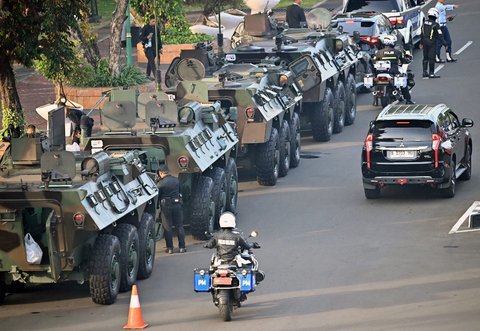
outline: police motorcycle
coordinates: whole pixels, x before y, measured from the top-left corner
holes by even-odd
[[[364,84],[365,88],[372,89],[373,101],[373,106],[378,106],[380,100],[381,107],[385,107],[395,101],[399,101],[403,100],[402,89],[406,88],[411,89],[414,85],[413,74],[408,68],[412,60],[412,56],[410,52],[406,50],[405,55],[406,63],[402,63],[398,68],[399,73],[394,74],[392,71],[392,63],[388,60],[378,60],[374,62],[374,72],[369,74],[365,74],[364,79]]]
[[[194,292],[211,292],[214,305],[218,307],[221,318],[225,321],[230,321],[232,318],[233,310],[241,307],[241,305],[247,298],[247,294],[255,291],[258,283],[264,279],[265,275],[258,267],[259,265],[251,249],[244,249],[238,253],[232,261],[225,261],[220,258],[217,253],[213,253],[211,259],[209,268],[194,268]],[[257,238],[258,232],[253,230],[249,237]],[[233,214],[226,212],[220,217],[220,223],[222,226],[222,217],[226,214]],[[257,243],[253,243],[253,248],[261,248]]]

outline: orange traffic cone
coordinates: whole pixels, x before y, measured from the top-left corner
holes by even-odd
[[[145,323],[143,319],[139,300],[138,293],[136,285],[133,285],[132,290],[130,304],[127,324],[122,328],[127,329],[143,329],[149,325]]]

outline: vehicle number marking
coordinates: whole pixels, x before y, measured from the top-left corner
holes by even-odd
[[[229,277],[219,277],[214,279],[214,284],[217,285],[231,285],[232,281],[233,280]]]

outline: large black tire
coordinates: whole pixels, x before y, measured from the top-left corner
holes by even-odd
[[[227,185],[227,203],[226,210],[231,212],[235,214],[237,213],[238,187],[238,173],[236,164],[235,159],[231,158],[227,161],[226,169]]]
[[[193,191],[191,207],[190,228],[193,237],[204,241],[208,237],[205,232],[210,233],[214,232],[215,216],[215,204],[213,195],[214,185],[212,178],[205,176],[199,176],[195,184]]]
[[[350,73],[347,77],[345,88],[346,96],[346,108],[345,121],[345,125],[352,125],[355,121],[357,109],[356,90],[356,85],[354,76]]]
[[[138,230],[139,244],[139,263],[137,279],[145,279],[149,278],[153,271],[154,263],[155,261],[156,243],[155,224],[152,215],[148,213],[144,213],[140,222]]]
[[[119,292],[129,291],[137,279],[139,263],[139,249],[140,251],[138,231],[136,227],[130,224],[118,224],[114,229],[112,234],[116,236],[120,241],[121,248],[120,261],[121,279]]]
[[[451,173],[449,181],[449,185],[447,188],[441,189],[440,193],[442,197],[447,198],[452,198],[455,196],[456,190],[456,166],[455,161],[452,160],[451,165]]]
[[[219,167],[214,167],[209,171],[208,176],[212,179],[214,184],[213,189],[213,194],[215,205],[215,219],[214,228],[218,230],[218,222],[221,214],[226,211],[227,199],[227,188],[226,173],[224,169]]]
[[[471,154],[472,153],[470,145],[467,145],[467,149],[465,154],[464,165],[466,169],[461,175],[459,178],[459,180],[470,180],[471,178],[472,165]]]
[[[338,133],[342,132],[345,124],[346,108],[346,95],[345,88],[343,82],[339,80],[336,87],[334,95],[335,109],[334,114],[334,118],[333,133]]]
[[[324,99],[320,103],[320,107],[316,107],[315,109],[311,109],[311,126],[313,138],[316,142],[317,141],[325,142],[330,140],[333,133],[334,113],[334,99],[333,94],[331,89],[327,87],[325,91]]]
[[[291,139],[290,128],[288,122],[284,120],[280,128],[279,137],[280,142],[279,147],[280,145],[279,152],[280,150],[279,157],[280,162],[279,165],[279,177],[285,177],[288,173],[290,167],[291,155]]]
[[[294,112],[291,119],[290,126],[291,143],[290,154],[291,157],[290,162],[290,168],[297,168],[300,162],[301,144],[301,132],[299,115],[295,112]]]
[[[232,317],[233,309],[233,303],[231,299],[229,290],[220,290],[218,295],[220,300],[219,299],[220,302],[218,306],[220,315],[224,321],[231,321]]]
[[[261,185],[268,186],[272,186],[276,184],[278,178],[279,172],[280,155],[279,146],[280,145],[279,136],[278,132],[276,128],[272,128],[270,136],[268,141],[264,143],[257,146],[256,153],[256,166],[257,182]]]
[[[1,306],[4,302],[4,301],[6,294],[6,284],[2,281],[0,281],[0,304]]]
[[[380,196],[380,188],[376,187],[378,188],[372,189],[368,189],[364,188],[364,193],[366,198],[369,199],[378,199]]]
[[[113,304],[116,300],[119,291],[121,279],[121,269],[120,265],[121,255],[120,241],[116,236],[107,234],[100,234],[97,238],[93,249],[89,265],[89,282],[90,294],[94,303],[106,305]]]

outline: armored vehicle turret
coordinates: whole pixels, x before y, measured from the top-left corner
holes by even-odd
[[[119,291],[128,291],[137,279],[149,278],[153,270],[155,255],[155,218],[158,192],[154,177],[147,172],[142,160],[146,156],[142,152],[134,150],[114,155],[103,151],[87,156],[75,155],[69,151],[36,151],[34,158],[28,153],[21,159],[12,159],[13,166],[4,168],[0,172],[0,300],[3,300],[8,285],[25,284],[56,283],[66,281],[88,282],[92,301],[101,304],[110,304],[114,302]],[[33,147],[36,143],[35,138],[30,138]],[[16,154],[13,143],[12,155]],[[32,243],[32,239],[37,243],[38,247]]]
[[[261,185],[275,185],[278,177],[282,177],[287,175],[289,168],[297,167],[300,161],[300,151],[301,147],[299,114],[302,96],[301,89],[294,80],[291,72],[270,63],[263,63],[258,65],[244,64],[229,64],[224,66],[209,78],[203,78],[205,71],[202,64],[194,59],[188,59],[183,65],[171,66],[167,74],[172,79],[168,93],[172,95],[181,103],[186,91],[199,84],[204,84],[208,89],[208,95],[204,96],[203,102],[219,102],[228,114],[232,113],[236,114],[236,129],[240,142],[238,153],[239,166],[249,169],[255,169],[257,180]]]
[[[263,13],[246,16],[244,23],[239,25],[232,39],[232,46],[236,47],[226,54],[226,61],[232,63],[260,63],[266,59],[292,72],[293,79],[303,93],[302,122],[309,122],[314,140],[319,141],[328,141],[333,133],[341,132],[344,126],[354,123],[356,112],[356,73],[358,60],[356,56],[354,46],[347,35],[335,30],[326,30],[330,17],[322,11],[312,11],[307,16],[309,28],[289,29],[278,25],[271,17]]]
[[[92,136],[85,146],[85,151],[127,151],[139,148],[143,153],[146,171],[156,173],[160,164],[166,164],[173,175],[178,176],[183,197],[184,219],[194,237],[205,238],[205,232],[212,232],[217,225],[220,214],[226,211],[236,212],[237,204],[238,180],[236,160],[238,137],[230,121],[235,119],[236,113],[225,114],[219,102],[212,103],[204,102],[207,97],[207,87],[200,84],[193,84],[184,88],[182,102],[177,104],[162,92],[140,94],[138,100],[132,101],[126,96],[122,97],[123,91],[114,91],[114,96],[104,104],[102,111],[103,124],[107,127],[100,134]],[[134,104],[138,101],[138,107]]]

